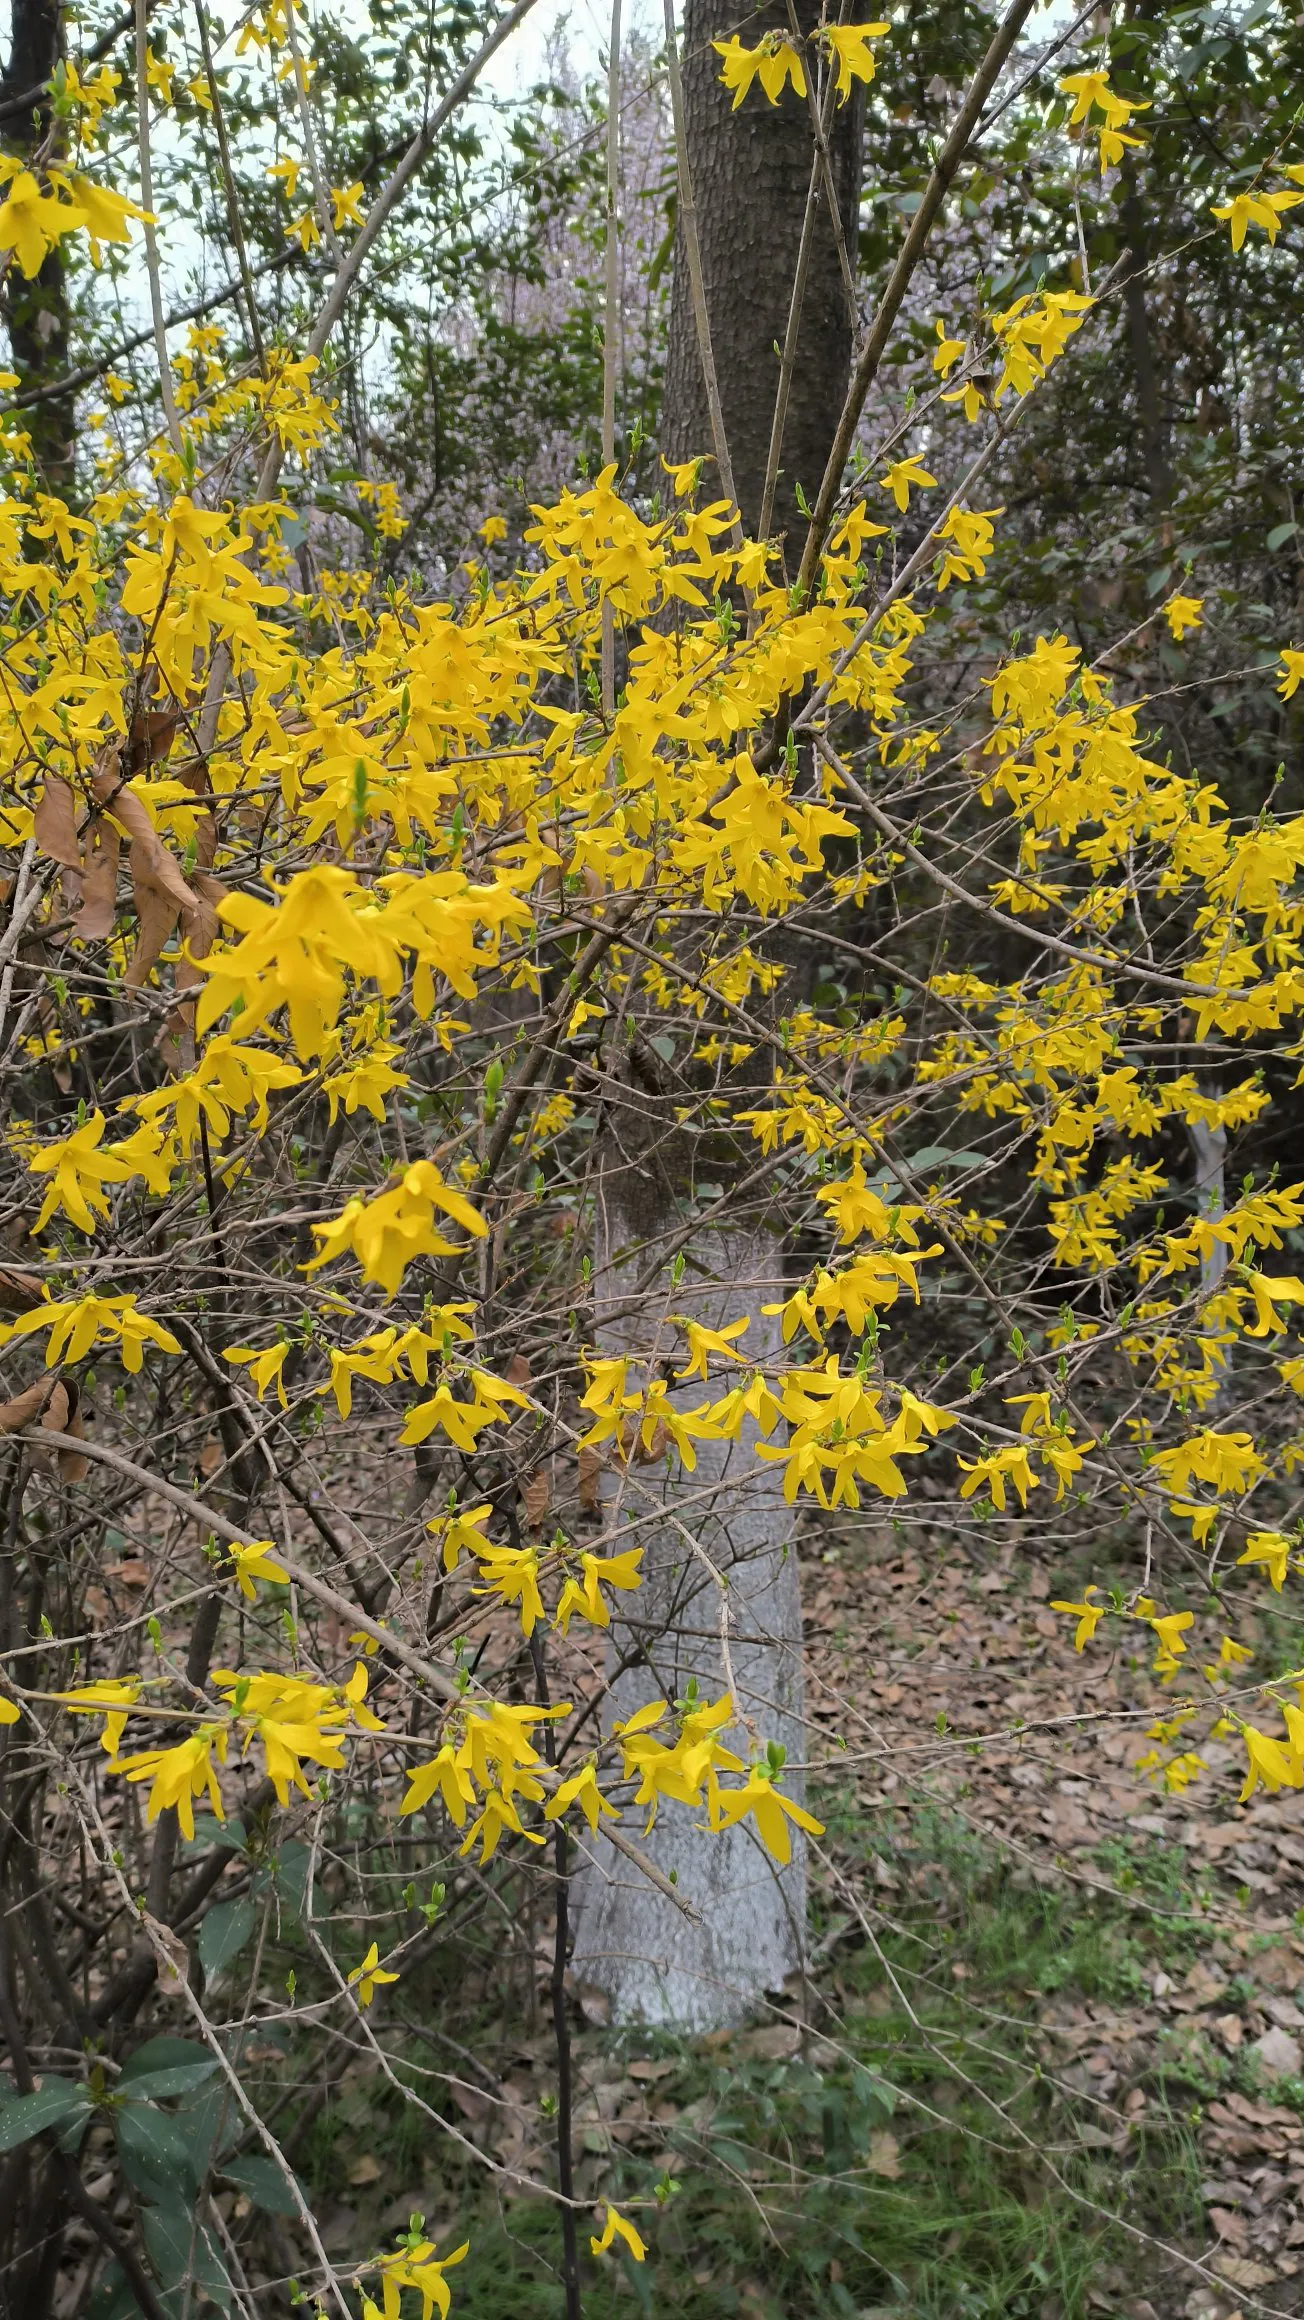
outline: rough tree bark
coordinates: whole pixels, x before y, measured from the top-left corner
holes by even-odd
[[[793,1518],[782,1497],[781,1467],[756,1461],[750,1424],[737,1444],[701,1442],[692,1474],[660,1455],[611,1464],[603,1480],[606,1523],[644,1547],[644,1585],[609,1635],[610,1723],[653,1699],[684,1700],[695,1686],[703,1705],[731,1691],[739,1722],[726,1741],[745,1759],[753,1736],[778,1741],[798,1764],[803,1754],[801,1623]],[[573,1960],[576,1976],[608,1993],[614,2018],[702,2030],[743,2019],[765,1991],[777,1990],[803,1966],[806,1867],[799,1843],[788,1868],[778,1872],[747,1826],[708,1835],[702,1814],[670,1803],[644,1837],[641,1811],[630,1819],[631,1832],[698,1913],[691,1921],[601,1842],[581,1886]],[[691,1182],[691,1165],[676,1133],[663,1133],[663,1097],[639,1103],[633,1084],[607,1106],[595,1236],[595,1320],[604,1356],[627,1354],[681,1366],[684,1344],[668,1317],[681,1312],[713,1329],[750,1312],[745,1354],[772,1369],[781,1354],[778,1321],[760,1308],[782,1296],[783,1250],[759,1217],[751,1227],[697,1236],[680,1279],[657,1256],[657,1247]],[[671,1397],[683,1409],[705,1395],[700,1379]]]
[[[754,1739],[776,1740],[799,1765],[804,1752],[800,1604],[793,1515],[783,1500],[778,1467],[757,1462],[750,1427],[738,1443],[700,1444],[695,1473],[661,1459],[608,1469],[604,1512],[645,1549],[643,1589],[609,1635],[610,1723],[652,1699],[732,1693],[739,1722],[728,1741],[745,1758]],[[573,1969],[608,1994],[615,2020],[672,2023],[698,2031],[737,2021],[804,1970],[806,1859],[798,1836],[789,1867],[778,1872],[747,1827],[706,1835],[700,1814],[665,1803],[649,1836],[634,1815],[632,1831],[697,1912],[690,1921],[600,1841],[580,1886]],[[684,35],[685,121],[712,341],[735,483],[745,524],[754,528],[761,504],[783,343],[811,179],[813,136],[809,104],[788,90],[773,108],[756,92],[734,113],[711,42],[740,28],[731,0],[689,0]],[[636,1035],[610,1073],[598,1158],[594,1274],[596,1335],[604,1353],[682,1360],[682,1340],[667,1321],[677,1311],[712,1328],[750,1312],[747,1358],[773,1368],[782,1355],[778,1322],[760,1309],[781,1296],[786,1253],[756,1211],[688,1241],[681,1278],[657,1252],[683,1219],[697,1172],[728,1178],[732,1155],[697,1153],[673,1123],[686,1089],[659,1084],[656,1059]],[[827,460],[849,381],[853,327],[834,227],[822,203],[811,247],[775,518],[779,530],[799,522],[795,483],[814,496]],[[666,456],[682,460],[709,449],[710,428],[682,231],[677,242],[662,430]],[[829,149],[845,244],[854,266],[863,112],[853,99],[835,115]],[[741,24],[746,43],[789,27],[787,9],[769,5]],[[819,6],[800,0],[797,19],[806,32],[818,22]],[[675,1397],[688,1405],[704,1396],[700,1382]]]
[[[779,370],[810,178],[813,140],[808,101],[786,87],[778,106],[770,106],[756,86],[737,111],[719,76],[721,60],[711,44],[736,32],[749,47],[771,31],[789,31],[787,8],[773,0],[749,16],[731,0],[689,0],[685,16],[683,72],[686,134],[699,222],[703,273],[728,444],[745,528],[754,529],[759,514]],[[853,329],[833,225],[822,197],[809,262],[795,382],[783,437],[783,473],[776,505],[776,527],[790,530],[798,519],[795,484],[814,500],[848,384]],[[666,457],[679,461],[710,451],[711,437],[682,234],[676,247],[661,433]],[[863,101],[858,90],[835,114],[828,143],[845,244],[854,269],[863,137]],[[796,19],[805,33],[819,23],[820,6],[799,0]]]
[[[4,279],[3,307],[13,367],[20,379],[19,393],[42,388],[68,370],[69,308],[64,263],[57,247],[49,251],[35,278],[26,281],[16,263],[9,266]],[[11,41],[9,58],[0,88],[0,99],[11,101],[48,82],[64,52],[61,0],[11,0]],[[55,392],[30,405],[24,414],[38,471],[48,491],[66,497],[73,486],[76,406],[72,395]],[[38,104],[13,114],[5,123],[5,143],[26,158],[35,155],[51,135],[52,117],[49,105]]]

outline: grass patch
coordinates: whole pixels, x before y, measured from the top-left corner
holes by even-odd
[[[912,1814],[888,1856],[895,1884],[873,1918],[877,1943],[829,1917],[830,1957],[817,1982],[818,2019],[798,2052],[777,2054],[780,2026],[695,2045],[661,2036],[583,2030],[576,2054],[581,2085],[608,2090],[601,2124],[580,2129],[580,2189],[632,2212],[650,2245],[648,2265],[589,2257],[584,2223],[584,2307],[591,2320],[655,2312],[660,2320],[787,2320],[796,2315],[901,2315],[903,2320],[1083,2320],[1145,2284],[1148,2254],[1117,2219],[1172,2241],[1200,2233],[1190,2064],[1120,2049],[1122,2069],[1103,2100],[1071,2065],[1046,2022],[1138,2006],[1157,1971],[1180,1975],[1208,1945],[1208,1928],[1186,1910],[1175,1847],[1109,1845],[1098,1866],[1130,1881],[1134,1904],[1059,1882],[1042,1884],[941,1808]],[[557,2210],[535,2198],[500,2200],[491,2180],[400,2103],[370,2080],[327,2109],[304,2152],[305,2173],[321,2206],[339,2198],[362,2136],[391,2192],[417,2167],[430,2228],[472,2239],[471,2257],[453,2278],[459,2320],[562,2320]],[[863,1821],[837,1830],[843,1868],[871,1892],[872,1852]],[[545,2110],[552,2075],[542,2059],[531,2082]],[[645,2071],[628,2079],[629,2063],[658,2063],[652,2106]],[[1133,2085],[1145,2088],[1139,2114],[1122,2109]],[[428,2003],[448,2011],[432,1972]]]

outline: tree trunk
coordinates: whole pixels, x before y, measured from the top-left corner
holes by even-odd
[[[796,1765],[805,1757],[800,1605],[794,1518],[783,1498],[778,1466],[757,1461],[750,1427],[738,1443],[701,1443],[693,1474],[675,1460],[610,1466],[603,1483],[608,1527],[630,1526],[616,1544],[644,1546],[644,1586],[609,1635],[610,1723],[654,1698],[682,1699],[693,1681],[706,1700],[731,1690],[738,1721],[727,1742],[745,1760],[776,1740]],[[615,2020],[675,2024],[696,2032],[734,2022],[804,1969],[806,1858],[796,1831],[790,1865],[778,1871],[748,1826],[710,1835],[700,1813],[666,1802],[646,1839],[638,1813],[629,1829],[698,1914],[690,1920],[600,1839],[580,1886],[573,1970],[609,1994]],[[737,29],[737,11],[721,0],[689,0],[685,28],[685,124],[715,362],[741,514],[752,529],[760,513],[780,364],[811,179],[813,138],[809,104],[788,90],[774,108],[755,90],[734,113],[711,42]],[[717,1146],[711,1158],[675,1129],[675,1100],[640,1063],[635,1038],[627,1078],[613,1077],[599,1156],[594,1268],[596,1334],[605,1356],[683,1357],[668,1317],[677,1310],[713,1328],[750,1313],[746,1358],[771,1371],[784,1360],[778,1321],[760,1308],[783,1297],[784,1251],[760,1212],[693,1238],[679,1283],[657,1249],[682,1220],[695,1171],[728,1178],[735,1156]],[[775,516],[780,529],[800,521],[795,485],[816,494],[848,387],[853,329],[835,230],[823,201],[812,237]],[[709,449],[711,434],[682,228],[676,248],[662,433],[666,456],[685,460]],[[835,115],[829,149],[846,247],[854,266],[863,112],[857,95]],[[745,22],[748,45],[789,21],[773,4]],[[800,0],[797,18],[807,32],[819,21],[819,7]],[[708,1397],[700,1382],[675,1394],[682,1407]],[[731,1088],[737,1104],[763,1097]],[[713,1377],[709,1399],[727,1389]]]
[[[725,426],[744,525],[753,530],[759,516],[780,365],[811,173],[813,141],[809,104],[788,86],[773,107],[755,84],[737,112],[719,77],[721,59],[710,43],[739,31],[739,10],[728,0],[687,0],[683,74],[688,155],[699,222],[703,275]],[[784,434],[776,526],[788,530],[799,521],[796,484],[814,501],[848,384],[853,328],[833,227],[822,195],[808,267],[796,371]],[[665,455],[676,462],[710,451],[711,437],[682,232],[676,246],[661,433]],[[828,142],[845,243],[854,270],[863,132],[863,104],[860,86],[835,114]],[[740,36],[750,47],[772,30],[788,31],[787,11],[771,2],[742,21]],[[819,22],[820,7],[799,0],[797,19],[807,33]]]
[[[42,397],[22,414],[30,436],[36,468],[47,491],[66,498],[74,477],[75,407],[72,394],[44,391],[68,370],[69,310],[64,263],[58,247],[50,250],[34,279],[26,280],[16,262],[9,264],[4,280],[3,307],[13,367],[19,377],[18,395],[42,389]],[[11,0],[11,49],[0,92],[5,101],[23,97],[49,80],[63,53],[61,0]],[[5,141],[26,159],[34,156],[49,136],[52,118],[48,105],[36,102],[5,122]]]
[[[644,1584],[608,1637],[609,1724],[655,1698],[682,1700],[695,1680],[704,1703],[731,1689],[739,1722],[723,1739],[745,1761],[757,1742],[778,1741],[796,1764],[804,1755],[800,1604],[793,1515],[782,1499],[781,1466],[757,1462],[750,1425],[739,1442],[700,1443],[691,1475],[673,1457],[611,1462],[603,1478],[606,1527],[622,1530],[613,1552],[636,1542],[644,1547]],[[663,1801],[654,1829],[644,1836],[642,1810],[628,1814],[626,1827],[699,1915],[693,1923],[602,1840],[581,1882],[573,1965],[576,1976],[608,1993],[614,2019],[705,2030],[744,2019],[761,1996],[803,1968],[806,1863],[798,1841],[788,1868],[778,1871],[748,1826],[707,1834],[704,1813]],[[782,1351],[777,1317],[761,1317],[761,1306],[782,1296],[782,1245],[758,1224],[693,1240],[691,1265],[677,1284],[655,1257],[656,1234],[665,1229],[666,1189],[646,1151],[617,1152],[615,1135],[608,1137],[600,1179],[595,1281],[597,1333],[604,1354],[650,1356],[683,1365],[682,1339],[666,1319],[677,1310],[715,1329],[747,1312],[754,1317],[743,1346],[749,1360],[772,1370]],[[682,1409],[727,1389],[714,1375],[672,1395]],[[630,1296],[650,1265],[658,1277],[650,1293]],[[784,1789],[800,1798],[800,1780],[788,1777]]]

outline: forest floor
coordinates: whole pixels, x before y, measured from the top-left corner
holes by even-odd
[[[1022,2059],[1051,2089],[1032,2179],[1069,2238],[1096,2244],[1096,2263],[1047,2291],[1045,2320],[1073,2305],[1143,2320],[1304,2311],[1304,1968],[1304,1807],[1293,1793],[1239,1800],[1244,1751],[1214,1740],[1201,1749],[1207,1769],[1182,1793],[1169,1793],[1136,1766],[1155,1746],[1147,1728],[1172,1707],[1150,1670],[1151,1651],[1110,1655],[1107,1628],[1078,1656],[1072,1619],[1047,1608],[1050,1597],[1078,1597],[1087,1574],[1048,1570],[1017,1549],[982,1572],[957,1554],[905,1544],[881,1526],[825,1543],[807,1567],[806,1598],[814,1714],[847,1741],[855,1792],[830,1815],[835,1847],[866,1838],[880,1912],[918,1935],[918,1962],[883,1975],[894,2015],[942,2023],[939,2053],[973,2084],[966,2048]],[[1238,1634],[1255,1645],[1255,1672],[1270,1675],[1304,1663],[1302,1644],[1275,1604]],[[1188,1668],[1216,1657],[1222,1629],[1213,1602],[1196,1610]],[[905,2105],[899,2114],[903,2185],[930,2134]],[[1108,2158],[1093,2188],[1074,2172],[1091,2145]],[[1093,2230],[1091,2199],[1123,2224]]]
[[[813,1790],[829,1832],[813,1866],[812,1971],[751,2028],[695,2041],[609,2029],[591,1993],[576,1990],[577,2192],[627,2207],[651,2243],[647,2265],[585,2257],[585,2315],[734,2320],[1221,2320],[1304,2312],[1304,1808],[1294,1794],[1238,1802],[1240,1769],[1231,1747],[1214,1742],[1192,1787],[1170,1796],[1137,1769],[1154,1716],[1172,1708],[1149,1669],[1150,1652],[1110,1657],[1107,1629],[1077,1657],[1071,1620],[1047,1607],[1090,1575],[1037,1565],[1021,1542],[979,1569],[922,1524],[912,1533],[880,1521],[821,1533],[804,1542],[812,1753],[839,1766]],[[450,2157],[362,2066],[349,2072],[302,2153],[331,2248],[402,2228],[415,2209],[441,2237],[472,2237],[474,2258],[456,2273],[456,2320],[550,2320],[561,2313],[555,2209],[513,2187],[514,2174],[549,2175],[555,2059],[547,2010],[547,1925],[509,1993],[506,1961],[475,2009],[464,1987],[405,2014],[402,2033],[448,2071],[448,2036],[477,2066],[451,2082],[458,2129],[495,2163],[495,2177]],[[1274,1602],[1254,1633],[1256,1674],[1274,1674],[1304,1659]],[[1192,1669],[1217,1652],[1220,1629],[1211,1603],[1189,1635]]]

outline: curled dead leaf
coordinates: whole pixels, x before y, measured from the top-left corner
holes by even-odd
[[[33,834],[39,849],[69,869],[80,869],[82,856],[77,830],[75,798],[70,784],[61,776],[48,774],[33,817]]]
[[[82,885],[82,904],[73,925],[73,933],[83,940],[104,939],[113,931],[117,900],[117,874],[121,840],[117,830],[111,823],[100,821],[89,834]]]
[[[42,1378],[0,1406],[0,1433],[16,1434],[36,1423],[42,1430],[84,1439],[84,1427],[80,1412],[76,1381],[57,1376]],[[85,1479],[89,1462],[77,1452],[61,1445],[56,1452],[60,1478],[71,1484]],[[49,1453],[34,1445],[34,1455],[42,1462],[48,1461]]]
[[[598,1452],[591,1446],[583,1446],[578,1451],[578,1497],[581,1511],[596,1515],[601,1513],[600,1482],[602,1462]]]
[[[183,713],[182,705],[174,704],[166,709],[138,713],[133,720],[129,737],[127,761],[129,770],[133,775],[167,758]]]
[[[552,1502],[551,1481],[546,1468],[541,1468],[527,1482],[521,1494],[521,1503],[527,1527],[536,1531],[542,1528]]]
[[[18,1268],[0,1266],[0,1309],[22,1314],[41,1302],[44,1287],[39,1276]]]
[[[190,1961],[186,1943],[170,1928],[143,1910],[142,1921],[156,1953],[163,1952],[166,1960],[160,1959],[160,1980],[188,1984],[190,1976]]]

